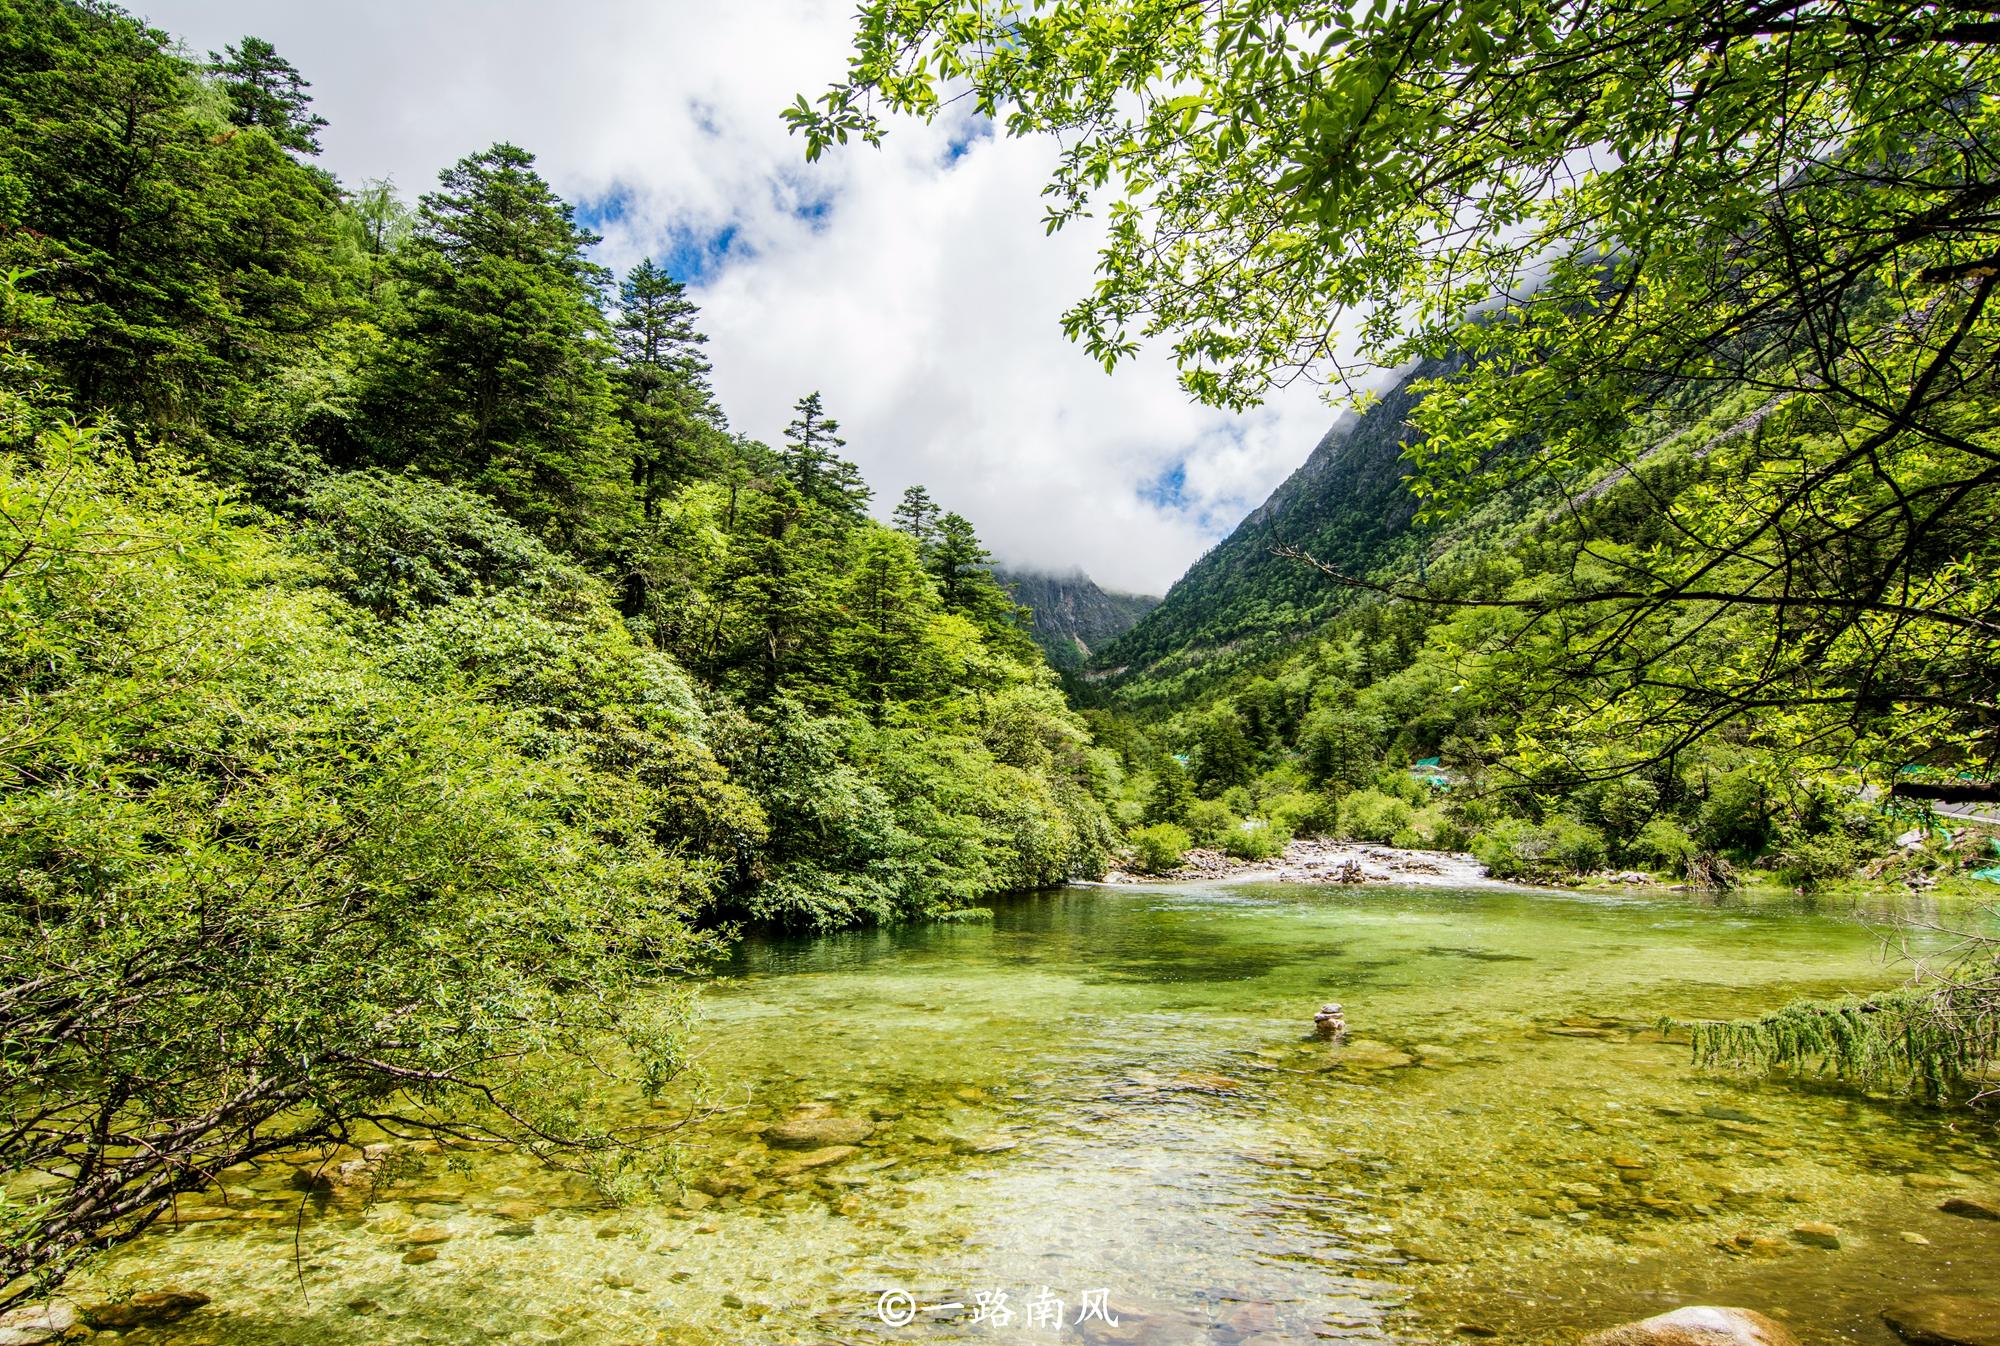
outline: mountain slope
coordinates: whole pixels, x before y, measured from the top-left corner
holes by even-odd
[[[1080,669],[1094,652],[1105,647],[1155,608],[1161,600],[1157,597],[1105,591],[1080,570],[1063,575],[1000,571],[995,576],[1017,601],[1035,614],[1031,634],[1054,667],[1067,670]]]
[[[1415,503],[1404,483],[1403,445],[1410,433],[1406,420],[1419,399],[1410,387],[1415,381],[1452,373],[1461,361],[1424,361],[1408,370],[1389,391],[1363,413],[1344,413],[1318,442],[1305,462],[1230,534],[1195,563],[1153,611],[1090,662],[1101,675],[1151,681],[1219,673],[1279,647],[1313,628],[1350,595],[1302,563],[1272,554],[1279,545],[1294,545],[1349,573],[1365,575],[1414,550]]]

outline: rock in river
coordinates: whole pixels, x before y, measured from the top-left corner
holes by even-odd
[[[1943,1201],[1938,1208],[1942,1212],[1969,1218],[1993,1221],[2000,1221],[2000,1201],[1979,1197],[1953,1196]]]
[[[1347,1068],[1371,1071],[1395,1069],[1415,1064],[1415,1057],[1386,1043],[1369,1040],[1349,1042],[1334,1058],[1334,1064]]]
[[[790,1118],[771,1127],[764,1134],[763,1138],[767,1144],[775,1147],[808,1150],[822,1149],[826,1147],[854,1145],[867,1138],[874,1130],[873,1123],[865,1119],[834,1116],[803,1116]]]
[[[123,1330],[174,1322],[210,1302],[209,1296],[198,1292],[171,1290],[141,1292],[125,1301],[94,1306],[85,1310],[84,1317],[91,1326],[101,1329]]]
[[[1585,1337],[1581,1346],[1800,1346],[1794,1334],[1781,1324],[1757,1312],[1735,1307],[1689,1306],[1637,1322],[1624,1324]]]
[[[449,1241],[453,1236],[451,1231],[439,1226],[432,1225],[413,1228],[402,1234],[397,1241],[405,1246],[421,1246],[438,1244]]]
[[[2000,1346],[2000,1300],[1965,1295],[1926,1294],[1893,1306],[1882,1314],[1883,1319],[1896,1333],[1913,1346]]]
[[[36,1346],[56,1340],[76,1326],[79,1319],[74,1306],[65,1301],[57,1300],[49,1303],[19,1307],[0,1315],[0,1346]]]
[[[850,1145],[834,1145],[820,1148],[792,1157],[775,1170],[780,1177],[791,1176],[807,1170],[841,1162],[859,1153],[857,1147]]]

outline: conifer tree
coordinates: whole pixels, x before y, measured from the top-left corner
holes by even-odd
[[[940,509],[922,484],[907,487],[893,515],[895,527],[910,537],[917,543],[919,556],[928,565],[940,541]]]
[[[213,428],[216,409],[279,365],[332,316],[328,252],[334,232],[334,197],[328,181],[259,137],[230,136],[194,95],[195,68],[166,47],[167,37],[111,7],[50,0],[0,0],[0,271],[21,270],[30,289],[55,301],[60,320],[44,338],[41,354],[72,390],[79,409],[114,411],[131,434],[150,429]]]
[[[348,197],[346,210],[359,229],[361,247],[368,260],[368,289],[371,297],[377,294],[382,280],[386,277],[391,257],[410,232],[413,212],[398,198],[392,179],[370,179]]]
[[[722,418],[708,383],[710,365],[699,349],[707,338],[694,324],[700,309],[684,295],[684,286],[647,258],[631,270],[620,287],[619,314],[612,333],[618,350],[621,412],[635,439],[632,474],[646,517],[653,517],[665,492],[700,463],[705,440],[720,430]]]
[[[379,457],[473,486],[548,539],[584,554],[600,552],[622,525],[629,494],[622,483],[627,436],[615,416],[608,326],[597,301],[609,274],[585,256],[598,237],[575,225],[572,208],[549,189],[527,151],[504,143],[464,159],[441,175],[441,189],[421,198],[410,237],[394,258],[403,298],[386,323],[389,339],[370,391],[370,415]]]
[[[318,133],[328,122],[311,111],[310,84],[291,63],[279,55],[269,41],[247,35],[238,46],[225,46],[225,54],[210,53],[211,70],[233,107],[229,118],[237,126],[262,128],[287,149],[310,156],[319,154]]]
[[[859,517],[870,495],[855,464],[838,455],[845,442],[838,436],[839,422],[825,415],[821,394],[815,390],[795,403],[796,418],[785,429],[786,446],[780,450],[786,476],[804,499],[833,513]]]
[[[744,677],[738,686],[756,702],[768,702],[781,691],[795,686],[820,700],[836,679],[810,675],[834,653],[822,637],[831,612],[836,574],[834,537],[827,527],[828,517],[809,508],[801,494],[785,481],[769,489],[745,492],[741,497],[730,575],[731,628],[724,639],[723,662]]]
[[[977,578],[987,573],[985,567],[991,562],[990,554],[980,542],[970,521],[956,512],[943,514],[939,521],[932,559],[932,571],[938,581],[941,595],[947,607],[956,611],[966,611],[977,593]]]
[[[1032,620],[1027,610],[1017,605],[991,573],[992,556],[980,541],[970,520],[955,512],[947,512],[939,519],[928,562],[945,608],[975,622],[987,637],[1004,646],[1021,649],[1033,644],[1026,630]]]
[[[1164,823],[1179,825],[1186,821],[1195,798],[1189,774],[1176,759],[1162,754],[1155,763],[1153,769],[1153,782],[1144,807],[1143,822],[1148,826]]]
[[[940,609],[935,590],[921,563],[914,540],[898,532],[872,525],[861,530],[840,599],[850,623],[843,632],[844,661],[852,666],[857,690],[872,717],[879,723],[889,702],[915,699],[947,683],[932,657],[931,629]]]

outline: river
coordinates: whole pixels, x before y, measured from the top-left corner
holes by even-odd
[[[1697,1072],[1661,1016],[1730,1017],[1900,981],[1877,922],[1806,903],[1413,888],[1262,886],[1070,889],[999,906],[992,921],[749,942],[704,1001],[697,1037],[709,1116],[687,1130],[684,1197],[609,1209],[575,1181],[502,1157],[458,1167],[433,1154],[368,1205],[340,1193],[302,1198],[276,1170],[230,1174],[231,1201],[118,1252],[75,1289],[79,1299],[173,1286],[213,1300],[177,1323],[129,1331],[127,1341],[198,1343],[1090,1342],[1176,1346],[1273,1346],[1331,1340],[1569,1342],[1577,1332],[1687,1303],[1738,1303],[1787,1319],[1807,1342],[1892,1342],[1876,1316],[1888,1302],[1929,1287],[2000,1293],[2000,1226],[1939,1212],[1946,1195],[2000,1194],[2000,1151],[1991,1122],[1805,1084]],[[1351,1035],[1337,1046],[1311,1036],[1311,1012],[1326,999],[1344,1003]]]

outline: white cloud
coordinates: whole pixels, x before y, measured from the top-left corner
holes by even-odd
[[[272,41],[313,80],[318,110],[329,119],[324,163],[348,182],[392,174],[407,196],[429,187],[439,167],[499,139],[531,148],[551,182],[574,201],[618,198],[623,212],[604,226],[603,260],[621,267],[676,240],[733,230],[728,252],[697,283],[722,403],[738,430],[775,441],[800,393],[819,388],[886,511],[914,480],[972,519],[1003,560],[1057,571],[1077,564],[1110,587],[1159,591],[1301,461],[1331,416],[1308,388],[1241,418],[1191,406],[1157,351],[1109,376],[1060,334],[1058,315],[1090,282],[1095,237],[1082,228],[1045,238],[1038,192],[1053,159],[1049,145],[968,136],[968,126],[900,126],[880,152],[857,146],[810,166],[777,115],[797,92],[822,89],[844,66],[851,9],[844,0],[589,0],[557,8],[509,0],[353,0],[338,6],[258,0],[152,0],[143,13],[202,53],[251,31]],[[1164,503],[1141,490],[1170,473],[1183,485]]]

